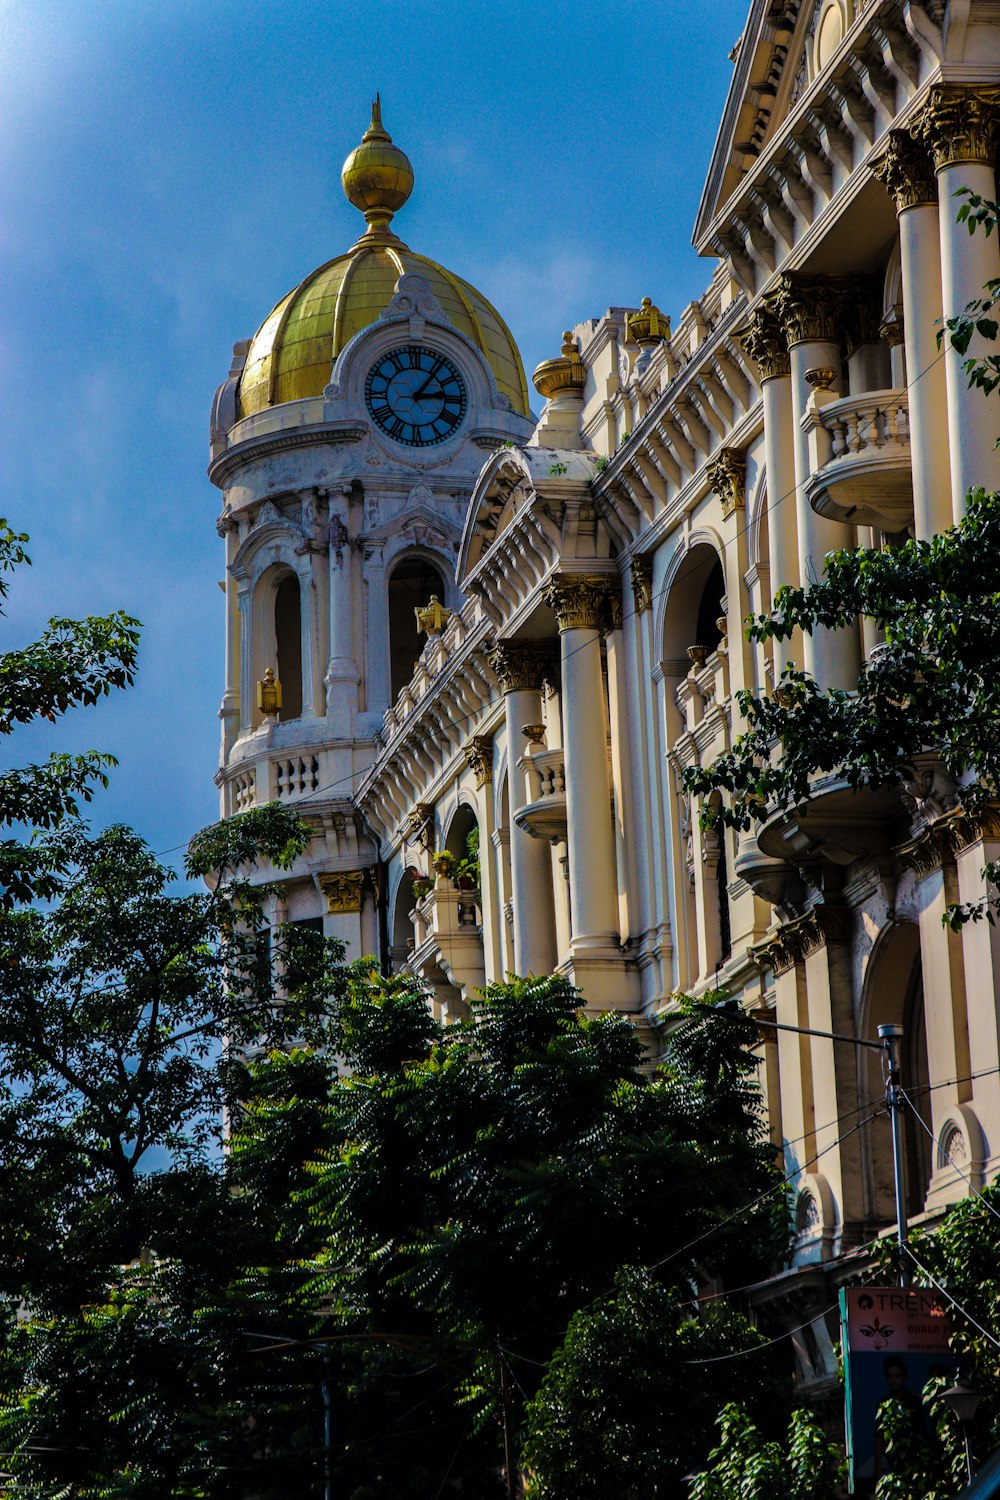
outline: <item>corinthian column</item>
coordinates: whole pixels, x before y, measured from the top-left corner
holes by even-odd
[[[601,618],[610,582],[602,576],[557,575],[546,586],[545,598],[555,614],[560,636],[571,915],[571,941],[574,957],[591,948],[606,953],[609,948],[618,948],[618,890],[607,749],[608,721],[601,661]]]
[[[541,694],[547,672],[552,672],[552,648],[533,642],[499,641],[491,651],[489,659],[504,694],[508,753],[508,791],[510,814],[510,859],[515,973],[520,975],[552,973],[558,962],[552,880],[552,857],[548,843],[533,836],[514,822],[513,813],[532,799],[519,751],[523,741],[523,726],[542,721]]]
[[[952,523],[950,447],[945,416],[949,405],[944,361],[939,358],[936,338],[942,313],[941,256],[937,184],[930,156],[906,131],[891,131],[873,170],[894,197],[899,222],[904,337],[907,371],[915,536],[926,540]]]
[[[789,350],[783,327],[772,309],[762,305],[752,313],[749,322],[739,335],[743,348],[757,366],[763,404],[769,564],[772,595],[781,585],[797,585],[799,581],[795,486],[795,456]]]
[[[821,579],[827,553],[856,545],[853,527],[820,516],[810,506],[805,489],[811,470],[808,434],[802,426],[812,388],[805,375],[816,368],[832,372],[829,389],[842,390],[841,325],[849,284],[827,278],[785,274],[766,299],[766,305],[781,324],[789,347],[799,575],[802,586]],[[804,663],[822,688],[836,687],[848,689],[856,687],[858,664],[856,632],[844,630],[834,632],[820,626],[804,639]]]
[[[1000,89],[966,89],[959,86],[935,87],[920,114],[910,127],[910,133],[930,150],[936,171],[940,206],[940,247],[943,311],[945,319],[960,315],[970,301],[981,298],[985,283],[1000,276],[1000,244],[996,233],[988,237],[980,230],[970,236],[965,225],[957,223],[956,216],[962,200],[955,197],[960,188],[968,188],[990,200],[996,200],[995,157]],[[991,489],[1000,489],[1000,457],[994,447],[1000,424],[982,392],[970,389],[961,365],[964,358],[982,353],[984,342],[974,337],[966,357],[951,349],[946,339],[945,365],[953,516],[956,521],[964,515],[968,488],[978,485]],[[911,381],[919,371],[910,370]]]

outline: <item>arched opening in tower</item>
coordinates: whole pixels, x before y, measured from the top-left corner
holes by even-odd
[[[290,573],[281,579],[275,591],[274,610],[275,636],[278,678],[282,686],[282,704],[278,717],[282,721],[300,718],[302,711],[302,661],[300,588],[298,578]]]
[[[409,556],[402,559],[393,570],[388,581],[388,600],[391,698],[393,703],[402,688],[409,682],[425,641],[418,632],[414,611],[428,604],[434,594],[443,605],[446,591],[444,579],[440,569],[423,556]]]

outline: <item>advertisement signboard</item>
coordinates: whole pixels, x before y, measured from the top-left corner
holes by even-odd
[[[847,1448],[851,1493],[871,1494],[883,1468],[875,1417],[880,1403],[891,1397],[912,1410],[919,1421],[926,1422],[920,1394],[929,1378],[942,1373],[952,1379],[957,1368],[949,1350],[951,1323],[944,1298],[936,1292],[920,1288],[876,1287],[843,1288],[840,1293],[842,1344],[844,1358]]]

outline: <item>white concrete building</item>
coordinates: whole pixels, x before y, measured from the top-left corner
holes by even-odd
[[[955,223],[955,189],[967,185],[993,199],[1000,124],[1000,14],[989,0],[753,0],[695,229],[696,247],[717,262],[705,294],[671,322],[648,303],[580,323],[534,377],[545,410],[534,420],[517,351],[499,315],[466,283],[407,249],[388,226],[413,184],[409,164],[375,119],[345,168],[345,190],[370,224],[354,248],[304,280],[237,351],[213,409],[211,478],[221,488],[228,568],[228,646],[219,783],[224,815],[272,798],[299,804],[317,835],[275,904],[274,919],[309,920],[425,980],[441,1015],[457,1015],[476,987],[507,972],[564,970],[594,1008],[619,1007],[639,1019],[669,1009],[675,994],[725,985],[750,1008],[790,1024],[869,1037],[886,1020],[905,1025],[906,1069],[934,1138],[911,1129],[909,1199],[913,1215],[935,1214],[1000,1164],[1000,932],[981,924],[953,934],[940,924],[946,902],[977,894],[982,864],[1000,856],[1000,822],[972,825],[932,769],[910,795],[856,798],[832,777],[818,784],[804,816],[779,816],[740,841],[705,834],[678,778],[684,765],[713,757],[738,734],[737,689],[767,690],[784,658],[745,641],[741,624],[783,584],[819,577],[826,551],[910,532],[925,538],[960,516],[969,484],[1000,487],[997,409],[967,387],[956,354],[937,352],[936,326],[1000,273],[1000,244]],[[882,1090],[873,1053],[782,1032],[762,1048],[772,1130],[800,1178],[795,1268],[771,1287],[791,1325],[826,1306],[843,1257],[893,1217],[886,1120],[837,1140]],[[877,639],[865,623],[790,645],[823,684],[848,686]],[[830,1337],[820,1315],[798,1343],[803,1376],[820,1386],[832,1373]],[[267,669],[281,681],[281,711],[267,709]],[[419,639],[413,611],[436,600]]]

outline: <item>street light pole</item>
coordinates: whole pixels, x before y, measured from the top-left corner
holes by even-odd
[[[911,1285],[911,1275],[908,1258],[908,1231],[905,1196],[905,1148],[903,1134],[903,1112],[906,1107],[906,1099],[901,1085],[900,1042],[903,1035],[903,1026],[896,1024],[878,1025],[878,1034],[884,1045],[885,1057],[885,1097],[891,1125],[894,1182],[899,1252],[898,1282],[902,1289]]]

